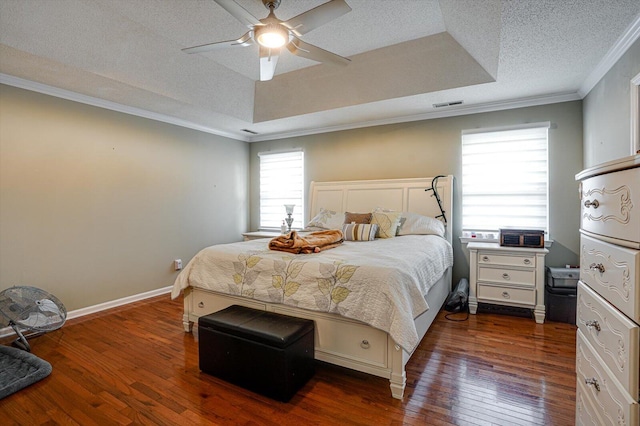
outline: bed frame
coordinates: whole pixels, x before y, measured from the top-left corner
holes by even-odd
[[[314,320],[316,325],[315,332],[315,359],[389,379],[392,397],[402,399],[406,383],[405,366],[411,355],[400,347],[386,332],[369,326],[363,323],[334,314],[312,311],[189,287],[184,292],[184,310],[183,321],[185,332],[191,332],[193,323],[200,317],[235,304]],[[436,178],[423,178],[332,182],[312,182],[310,186],[310,202],[309,217],[313,217],[322,208],[343,212],[368,212],[378,207],[399,211],[408,211],[434,217],[441,215],[443,209],[449,224],[452,223],[452,203],[453,175]],[[431,309],[414,319],[419,337],[423,338],[445,300],[451,288],[451,268],[449,268],[427,295],[426,299]],[[446,231],[446,239],[452,243],[451,224]],[[441,203],[431,189],[433,181]]]

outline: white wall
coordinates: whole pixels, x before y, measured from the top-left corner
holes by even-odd
[[[52,292],[65,303],[69,311],[172,285],[177,274],[173,269],[173,260],[180,257],[186,263],[199,249],[213,244],[240,240],[248,222],[248,144],[225,138],[72,102],[0,84],[0,290],[15,285],[32,285]]]
[[[628,50],[589,93],[583,100],[584,134],[584,169],[602,163],[631,155],[631,83],[631,79],[640,73],[640,38]]]

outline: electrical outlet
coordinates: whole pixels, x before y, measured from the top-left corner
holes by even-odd
[[[175,260],[174,261],[174,269],[177,271],[182,270],[183,266],[182,265],[182,261],[181,259],[177,259]]]

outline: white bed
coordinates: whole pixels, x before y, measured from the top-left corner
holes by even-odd
[[[451,230],[448,226],[444,238],[431,235],[410,235],[369,242],[346,242],[339,247],[309,255],[293,255],[267,250],[268,239],[216,246],[204,249],[191,261],[177,279],[172,294],[174,298],[184,292],[184,328],[188,333],[199,317],[236,304],[315,320],[316,325],[315,354],[316,359],[389,379],[393,398],[402,398],[406,382],[405,366],[416,346],[424,336],[451,289]],[[441,211],[431,188],[433,178],[363,181],[311,183],[309,217],[313,217],[321,208],[342,212],[369,212],[379,207],[400,212],[410,212],[432,217],[440,215]],[[334,265],[334,278],[338,267],[352,267],[348,280],[342,283],[348,296],[325,310],[318,286],[293,286],[286,299],[283,286],[281,300],[271,282],[274,271],[302,264],[304,278],[315,283],[320,275],[327,276],[327,265]],[[451,222],[453,176],[447,176],[437,179],[437,191],[448,221]],[[405,253],[396,259],[381,257],[371,264],[369,246],[374,252]],[[393,298],[395,306],[378,316],[371,306],[382,306]],[[433,262],[429,258],[434,250],[443,254],[444,261],[434,255]],[[250,272],[252,276],[243,291],[244,278]],[[304,294],[313,289],[316,294]],[[387,285],[390,280],[397,285]],[[407,287],[412,290],[397,290]]]

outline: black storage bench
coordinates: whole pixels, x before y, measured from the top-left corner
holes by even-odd
[[[234,305],[220,311],[199,318],[198,324],[199,344],[199,360],[200,370],[232,383],[280,401],[286,402],[314,375],[314,321],[250,308]]]

